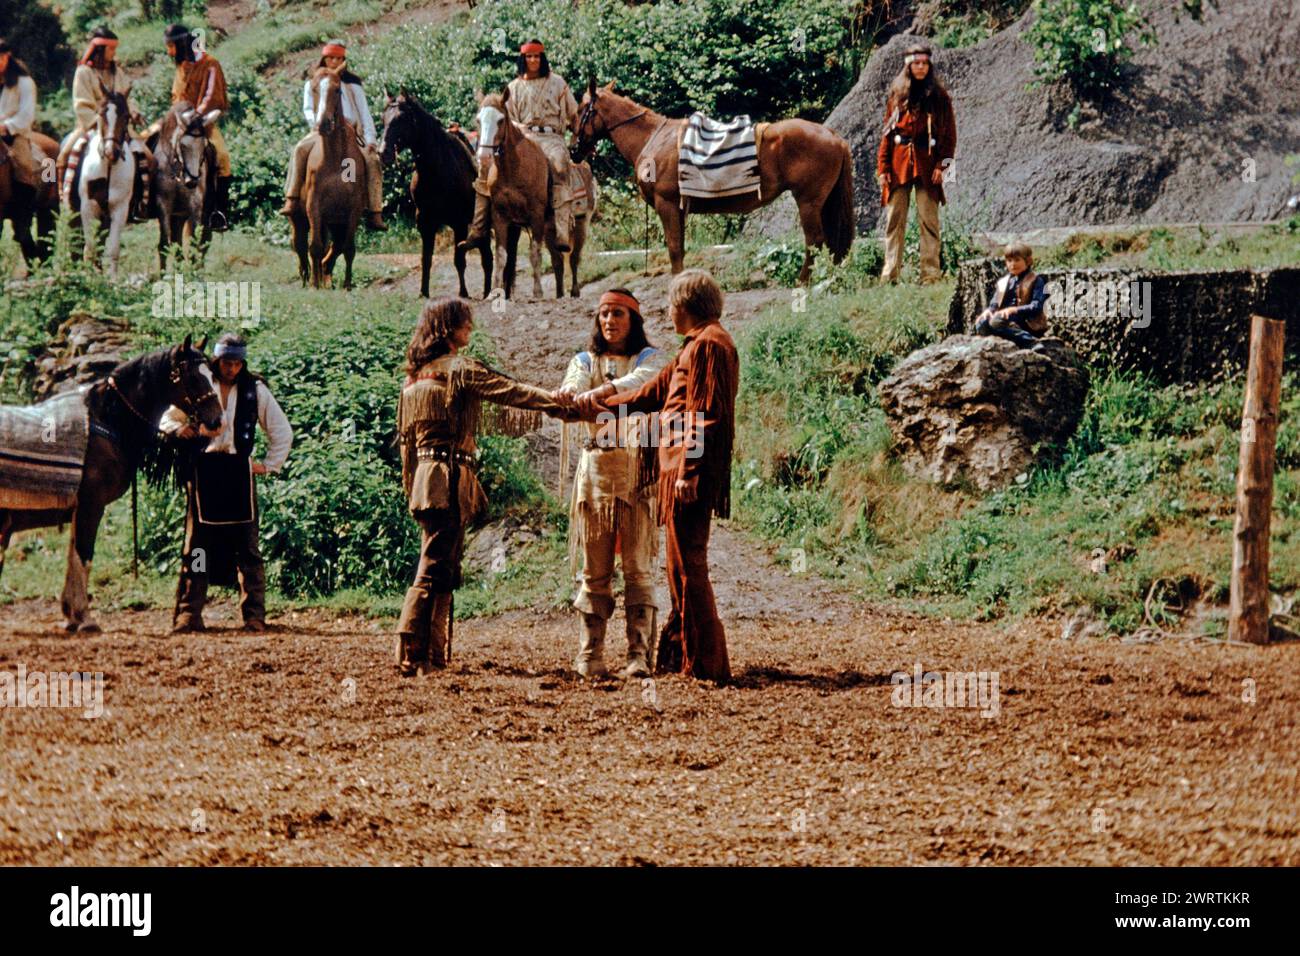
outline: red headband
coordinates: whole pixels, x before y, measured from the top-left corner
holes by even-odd
[[[539,42],[528,42],[521,45],[520,50],[520,54],[540,54],[544,52],[544,46]]]
[[[598,309],[606,304],[613,305],[619,305],[638,315],[640,314],[640,305],[637,299],[627,294],[610,290],[603,293],[598,302]]]
[[[329,56],[346,57],[346,51],[345,47],[339,44],[329,43],[322,48],[322,56]]]
[[[110,49],[114,49],[118,46],[119,40],[101,37],[94,37],[90,42],[81,61],[82,64],[88,64],[95,48],[100,47],[106,47]]]

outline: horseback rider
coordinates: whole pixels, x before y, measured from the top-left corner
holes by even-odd
[[[202,370],[212,381],[222,408],[223,424],[215,430],[192,422],[186,413],[173,405],[163,415],[158,428],[166,435],[196,443],[193,470],[186,483],[187,503],[184,550],[173,621],[174,632],[201,631],[209,582],[233,586],[238,581],[244,630],[265,631],[265,571],[258,543],[258,513],[255,501],[254,476],[279,473],[287,458],[293,442],[292,427],[264,380],[247,370],[247,344],[238,334],[226,333],[217,341],[210,366]],[[267,436],[267,450],[263,461],[253,460],[254,436],[259,425]]]
[[[382,199],[383,177],[375,125],[370,112],[361,79],[346,67],[346,48],[341,40],[332,40],[324,45],[318,66],[342,73],[342,107],[345,121],[352,125],[363,148],[366,171],[366,226],[373,230],[386,231],[387,227],[382,218]],[[321,93],[319,86],[308,77],[303,88],[303,115],[312,130],[295,145],[285,182],[285,202],[279,214],[292,218],[302,212],[300,190],[310,152],[319,135],[314,129]]]
[[[35,117],[37,105],[36,85],[24,63],[13,55],[12,48],[6,39],[0,38],[0,137],[7,146],[14,163],[14,180],[39,191],[41,187],[41,164],[45,154],[39,153],[29,137]]]
[[[182,117],[186,126],[213,110],[223,113],[229,110],[226,81],[220,63],[204,48],[202,33],[195,34],[182,24],[170,24],[164,32],[167,53],[177,65],[171,92],[172,105],[183,100],[194,108]],[[230,218],[229,193],[232,171],[229,153],[217,123],[205,125],[208,138],[215,151],[217,174],[208,225],[213,231],[222,232],[228,228]]]
[[[575,214],[572,203],[571,171],[572,165],[564,131],[574,129],[578,115],[577,103],[566,81],[551,70],[542,42],[534,39],[521,45],[518,61],[518,76],[508,84],[509,96],[505,104],[508,118],[521,126],[527,136],[539,145],[547,157],[551,170],[551,203],[554,213],[556,248],[561,254],[570,250]],[[489,186],[482,173],[474,185],[479,197],[468,237],[462,244],[467,247],[481,244],[487,239]]]
[[[115,57],[118,41],[117,34],[102,25],[92,32],[88,46],[74,73],[72,92],[75,127],[62,141],[57,161],[65,197],[71,197],[73,182],[82,153],[96,125],[99,110],[107,94],[120,92],[127,96],[132,126],[138,128],[144,126],[144,120],[130,101],[130,84],[123,70],[119,70]],[[133,133],[130,140],[130,147],[136,162],[136,181],[133,193],[134,200],[129,217],[134,223],[149,219],[148,183],[151,154],[142,138]]]

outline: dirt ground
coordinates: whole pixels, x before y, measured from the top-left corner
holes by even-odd
[[[7,606],[0,624],[0,671],[103,671],[106,709],[97,719],[71,709],[0,709],[0,864],[1031,864],[1300,864],[1299,785],[1300,648],[1068,642],[1046,621],[1007,629],[935,621],[862,605],[771,565],[723,528],[715,569],[736,681],[724,689],[682,678],[580,681],[567,670],[576,640],[571,617],[518,613],[458,623],[451,666],[434,677],[402,681],[391,672],[391,638],[378,623],[311,610],[273,618],[274,633],[244,636],[229,601],[210,608],[208,635],[171,638],[164,610],[102,612],[103,636],[61,637],[55,601]],[[997,694],[976,707],[895,706],[891,674],[923,670],[997,673]],[[621,616],[611,622],[610,657],[623,652]]]

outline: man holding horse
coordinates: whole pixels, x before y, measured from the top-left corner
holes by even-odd
[[[86,145],[95,129],[100,109],[108,94],[121,93],[128,98],[130,121],[136,127],[143,126],[143,118],[129,102],[130,85],[123,71],[119,70],[115,57],[118,41],[117,34],[102,25],[92,32],[89,43],[74,73],[72,92],[75,127],[62,142],[57,162],[66,202],[70,199],[77,168]],[[145,221],[148,217],[148,171],[150,167],[150,152],[140,137],[132,135],[129,146],[136,160],[136,180],[130,217],[133,222]]]
[[[184,101],[193,105],[194,117],[183,117],[187,125],[194,119],[214,110],[224,113],[229,110],[226,80],[219,62],[204,49],[201,36],[193,33],[182,24],[172,24],[165,29],[166,50],[177,66],[171,92],[171,103]],[[215,151],[217,166],[214,197],[208,224],[213,231],[225,231],[229,223],[229,193],[232,171],[229,153],[218,125],[214,122],[206,126],[207,136]]]
[[[552,72],[542,43],[534,38],[520,46],[517,77],[508,84],[509,94],[505,104],[508,117],[523,128],[527,136],[538,144],[545,154],[551,169],[551,205],[554,213],[555,249],[566,254],[571,248],[575,215],[571,182],[572,164],[564,132],[574,128],[578,113],[577,103],[567,83],[559,74]],[[488,185],[482,176],[475,186],[480,195],[470,233],[464,244],[470,247],[486,241],[488,222]]]
[[[287,459],[293,440],[292,427],[263,379],[250,373],[246,365],[247,345],[242,337],[228,332],[218,340],[207,372],[214,381],[223,416],[221,428],[213,429],[193,424],[182,410],[174,406],[165,411],[159,429],[169,436],[192,443],[193,467],[186,483],[187,501],[184,548],[173,623],[174,632],[203,631],[202,615],[210,582],[232,587],[237,579],[244,630],[265,631],[265,572],[258,542],[258,522],[254,476],[278,473]],[[267,436],[267,453],[262,461],[253,460],[255,430],[259,425]]]
[[[318,67],[340,72],[342,83],[342,108],[345,121],[351,125],[363,150],[366,180],[366,226],[373,230],[386,231],[387,227],[382,218],[383,196],[383,176],[376,128],[370,112],[361,79],[346,66],[346,48],[341,40],[332,40],[324,45]],[[322,94],[319,84],[308,78],[303,86],[303,114],[311,131],[295,145],[286,176],[284,205],[279,213],[291,219],[303,214],[300,192],[309,156],[318,134],[315,130]]]

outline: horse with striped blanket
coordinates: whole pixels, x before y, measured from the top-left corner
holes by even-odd
[[[797,204],[806,247],[800,283],[808,283],[815,247],[826,246],[837,264],[849,252],[855,233],[851,152],[846,140],[823,125],[800,119],[788,119],[760,125],[753,150],[756,161],[756,183],[748,182],[737,192],[701,190],[691,196],[691,172],[682,178],[678,160],[689,119],[671,119],[614,92],[612,82],[599,90],[593,77],[579,106],[578,137],[572,154],[575,161],[588,157],[601,137],[609,137],[622,156],[634,167],[639,191],[661,218],[674,275],[683,269],[685,225],[687,214],[746,213],[769,203],[789,189]],[[742,136],[735,141],[736,150],[723,159],[737,158],[746,143]],[[711,162],[699,164],[706,172]]]

